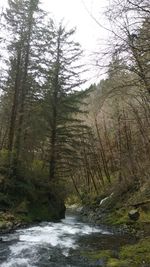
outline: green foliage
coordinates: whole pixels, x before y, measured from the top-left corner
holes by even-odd
[[[110,250],[104,250],[100,251],[85,251],[81,252],[81,256],[82,255],[86,257],[91,260],[95,260],[102,259],[108,260],[111,256],[112,258],[113,252]]]
[[[51,19],[45,18],[45,12],[39,9],[39,0],[10,0],[4,18],[5,22],[6,36],[12,36],[4,41],[7,52],[2,57],[2,61],[6,62],[8,71],[2,73],[3,92],[0,98],[1,105],[0,110],[0,191],[0,208],[9,208],[22,216],[37,220],[57,217],[64,209],[64,199],[75,190],[84,204],[94,206],[95,199],[99,194],[110,195],[113,191],[114,197],[103,203],[103,209],[113,211],[107,219],[107,223],[121,224],[128,221],[127,211],[119,208],[125,202],[129,194],[134,194],[140,189],[140,185],[149,177],[149,124],[149,68],[149,19],[145,16],[141,24],[137,24],[136,34],[131,34],[124,26],[120,29],[123,34],[127,34],[125,38],[121,38],[114,48],[118,51],[113,51],[108,68],[108,76],[97,85],[91,85],[89,89],[85,91],[78,90],[84,81],[80,76],[83,70],[80,61],[82,54],[81,46],[74,40],[75,29],[68,30],[61,22],[58,26]],[[111,19],[123,7],[119,5],[111,11]],[[72,196],[67,202],[77,202],[77,198]],[[149,218],[144,212],[141,217],[147,222]],[[128,56],[125,59],[125,49]],[[8,60],[4,58],[7,53]],[[124,12],[129,12],[125,7]],[[146,48],[143,50],[144,42]]]
[[[106,267],[127,267],[129,263],[127,260],[112,259],[109,259],[108,263],[107,263]]]
[[[133,223],[129,220],[128,213],[127,211],[122,209],[123,210],[110,211],[110,215],[109,213],[106,219],[105,218],[105,223],[112,225],[117,225],[128,224]]]
[[[122,246],[117,256],[115,255],[114,251],[110,250],[104,250],[98,251],[100,250],[94,251],[82,251],[81,254],[85,257],[86,257],[92,261],[92,262],[100,259],[104,260],[105,264],[106,267],[125,267],[129,266],[134,267],[148,266],[150,259],[149,248],[150,250],[150,239],[149,237],[142,240],[140,240],[137,244],[131,245]]]
[[[76,204],[81,204],[81,200],[76,194],[72,194],[68,196],[65,200],[65,202],[67,206],[70,206],[74,204],[78,205]]]
[[[149,264],[150,262],[150,256],[149,252],[150,248],[150,238],[145,238],[144,240],[140,240],[140,242],[134,245],[124,246],[121,250],[120,254],[120,258],[124,260],[125,259],[129,262],[130,266],[137,267],[142,266],[142,264]]]
[[[7,171],[9,164],[9,151],[6,149],[4,149],[0,151],[0,173],[2,174],[6,174],[7,172]]]
[[[0,203],[0,208],[3,209],[5,205],[15,213],[29,220],[57,218],[64,216],[64,200],[67,194],[65,185],[70,177],[73,168],[79,164],[79,160],[78,150],[80,146],[80,138],[82,131],[86,128],[83,124],[83,119],[79,116],[86,113],[82,106],[87,92],[79,92],[78,88],[84,81],[79,78],[83,67],[78,62],[82,55],[81,47],[73,38],[75,29],[67,30],[61,22],[57,27],[52,19],[45,19],[46,13],[39,9],[39,0],[23,0],[25,1],[10,0],[3,19],[5,23],[6,36],[7,35],[12,37],[7,39],[6,54],[8,55],[6,76],[3,85],[3,93],[0,98],[1,105],[0,110],[0,121],[2,126],[0,130],[0,173],[2,175],[0,179],[0,188],[2,195]],[[2,72],[2,77],[6,74]]]
[[[67,177],[71,174],[73,166],[76,166],[78,161],[78,150],[80,146],[79,138],[82,134],[85,127],[83,123],[83,119],[79,117],[85,112],[82,110],[83,104],[83,99],[88,94],[83,92],[76,92],[77,89],[83,82],[80,77],[82,69],[78,62],[81,58],[82,52],[79,44],[74,41],[73,38],[75,31],[66,29],[62,23],[58,27],[52,23],[51,27],[54,34],[53,42],[54,42],[52,53],[52,58],[49,58],[49,65],[50,67],[47,72],[46,82],[44,86],[45,90],[44,95],[43,109],[45,116],[45,121],[49,129],[49,133],[47,133],[47,137],[49,144],[49,175],[51,180]]]
[[[25,216],[28,212],[28,201],[24,199],[23,201],[19,203],[17,207],[15,207],[15,212],[19,214],[25,214]]]
[[[5,149],[4,149],[0,151],[0,163],[1,165],[5,165],[8,164],[9,155],[9,151]]]
[[[48,169],[44,167],[44,163],[45,165],[44,161],[37,159],[35,159],[32,163],[30,169],[31,170],[27,170],[29,178],[30,176],[32,180],[35,181],[36,184],[36,181],[40,183],[40,179],[42,184],[43,183],[45,182],[43,181],[46,181],[48,177]]]
[[[0,207],[2,210],[6,210],[10,208],[11,206],[11,201],[9,197],[10,196],[5,193],[0,192]]]

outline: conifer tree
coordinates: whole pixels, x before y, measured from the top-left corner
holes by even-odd
[[[69,170],[69,164],[70,160],[74,157],[75,162],[75,157],[74,153],[78,145],[77,141],[81,132],[81,128],[85,126],[81,126],[82,121],[83,120],[76,116],[82,113],[81,108],[81,100],[84,93],[82,92],[77,92],[77,90],[84,81],[80,79],[80,75],[82,67],[78,62],[81,57],[82,53],[79,44],[73,41],[73,36],[76,30],[67,31],[61,23],[58,28],[53,24],[53,33],[54,37],[53,40],[52,57],[50,61],[50,67],[48,71],[47,82],[45,88],[45,100],[46,106],[44,107],[48,110],[47,115],[47,122],[49,130],[49,171],[50,181],[57,177],[64,176]]]
[[[23,143],[25,138],[26,129],[28,126],[28,112],[29,112],[31,103],[34,101],[35,96],[38,92],[40,87],[38,83],[37,76],[40,77],[40,73],[38,67],[38,63],[40,59],[41,52],[39,43],[41,42],[40,38],[42,33],[43,24],[43,19],[45,15],[38,7],[39,1],[37,0],[25,0],[23,1],[9,0],[9,6],[7,10],[5,15],[5,19],[7,24],[7,30],[10,35],[8,48],[9,58],[9,67],[7,86],[7,90],[8,94],[11,99],[10,118],[8,129],[8,144],[7,146],[11,156],[11,164],[12,162],[12,151],[15,151],[15,161],[18,162],[21,158],[21,154],[23,154],[24,147]]]

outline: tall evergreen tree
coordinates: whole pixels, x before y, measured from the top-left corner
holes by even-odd
[[[7,90],[12,100],[12,104],[10,114],[10,120],[8,132],[8,149],[10,153],[15,150],[17,163],[21,156],[21,151],[23,152],[24,147],[23,145],[23,141],[25,137],[26,128],[28,124],[27,120],[26,111],[30,109],[29,107],[34,98],[36,93],[38,94],[39,87],[37,79],[37,72],[40,78],[40,74],[38,68],[38,63],[40,59],[40,39],[43,25],[43,18],[45,14],[38,8],[39,0],[25,0],[23,1],[9,0],[9,7],[6,13],[5,18],[7,25],[7,29],[8,33],[12,36],[9,41],[8,49],[9,55],[9,73],[7,85]],[[11,159],[12,162],[12,156]]]
[[[47,113],[47,122],[49,130],[50,135],[49,136],[49,175],[51,180],[64,175],[68,168],[68,163],[70,159],[70,155],[74,155],[73,151],[81,130],[81,124],[82,120],[76,117],[81,113],[81,100],[83,93],[77,93],[76,89],[77,90],[84,81],[80,79],[80,75],[82,67],[78,62],[81,57],[82,53],[79,44],[73,41],[73,36],[76,30],[67,31],[61,23],[58,28],[53,24],[53,32],[54,36],[53,38],[52,57],[50,61],[50,67],[48,71],[48,75],[46,84],[45,89],[45,94],[46,110],[50,110]]]

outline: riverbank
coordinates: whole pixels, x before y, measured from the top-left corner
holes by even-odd
[[[0,234],[5,234],[10,233],[19,228],[22,228],[27,227],[36,223],[39,223],[45,221],[51,221],[55,222],[59,221],[64,218],[65,218],[65,212],[66,208],[63,202],[59,201],[58,201],[53,205],[46,203],[45,207],[43,202],[42,205],[37,205],[32,207],[32,212],[27,210],[29,209],[24,210],[24,204],[19,211],[15,209],[13,210],[4,211],[0,211]],[[59,202],[59,206],[57,205]]]
[[[19,228],[27,227],[28,223],[20,219],[16,216],[9,212],[0,212],[0,234],[5,234],[10,233],[15,230]]]
[[[3,176],[0,172],[0,232],[5,232],[13,230],[17,228],[21,225],[22,226],[44,221],[52,221],[59,220],[65,217],[65,205],[64,203],[65,195],[62,189],[62,185],[53,181],[49,181],[47,176],[40,178],[30,174],[29,177],[26,177],[27,173],[21,175],[17,174],[11,177],[7,173],[3,174]]]
[[[93,262],[97,261],[98,265],[96,266],[111,267],[129,267],[127,266],[134,267],[149,267],[150,265],[150,256],[149,252],[150,246],[150,238],[146,238],[141,240],[140,240],[135,244],[127,244],[120,247],[119,250],[111,249],[106,249],[104,248],[92,250],[84,250],[80,253],[86,257]]]
[[[138,210],[140,216],[138,220],[131,220],[128,214],[130,210],[122,208],[123,209],[112,209],[112,211],[109,207],[108,209],[101,206],[96,206],[98,205],[94,204],[89,206],[84,206],[81,210],[81,214],[82,220],[86,222],[86,221],[96,225],[100,225],[102,224],[110,226],[112,226],[121,230],[121,231],[128,232],[132,234],[136,234],[141,236],[141,237],[145,236],[150,235],[150,214],[149,212],[145,212],[141,210]],[[133,211],[137,212],[137,209]]]
[[[150,247],[150,205],[149,200],[146,196],[145,191],[141,192],[138,191],[131,194],[130,192],[123,196],[112,192],[108,195],[104,194],[98,196],[86,203],[81,210],[81,214],[83,221],[93,223],[91,224],[99,225],[103,224],[108,226],[113,227],[122,233],[127,233],[132,239],[136,238],[136,242],[132,244],[121,245],[117,253],[112,249],[109,249],[103,246],[101,249],[90,250],[82,251],[82,254],[92,261],[96,261],[100,264],[97,266],[114,267],[150,267],[150,253],[149,255]]]
[[[133,185],[129,190],[124,191],[124,187],[120,186],[120,190],[113,185],[111,190],[107,190],[107,189],[95,197],[91,197],[83,202],[83,207],[81,213],[83,220],[88,221],[97,225],[101,224],[112,225],[124,229],[128,229],[133,231],[133,232],[141,230],[145,236],[150,235],[150,195],[149,184],[144,184],[143,186],[137,189]]]
[[[103,213],[101,223],[99,220],[95,221],[97,215],[95,209],[95,218],[94,216],[94,212],[91,207],[83,208],[75,205],[71,207],[71,214],[67,209],[66,219],[58,223],[45,223],[30,225],[26,226],[24,230],[21,222],[17,224],[17,220],[13,216],[12,214],[7,214],[7,218],[5,213],[5,220],[7,219],[7,228],[5,228],[1,234],[4,232],[6,237],[10,232],[12,237],[15,233],[15,228],[20,228],[19,232],[25,233],[27,228],[27,242],[28,240],[28,234],[31,233],[30,237],[33,241],[37,241],[38,230],[43,231],[41,239],[38,239],[44,242],[43,236],[47,241],[52,239],[45,234],[45,230],[51,231],[51,227],[67,230],[66,238],[69,238],[68,233],[72,235],[76,232],[81,234],[80,238],[78,241],[79,248],[74,250],[71,246],[70,254],[64,255],[59,256],[59,263],[60,265],[60,260],[65,263],[79,260],[79,266],[110,267],[150,267],[150,258],[149,254],[150,242],[150,236],[138,235],[133,233],[134,228],[132,223],[132,231],[123,227],[123,225],[109,224],[106,225],[106,221],[108,218],[108,213]],[[50,260],[58,261],[57,255],[61,252],[57,249],[55,258],[52,254],[49,258],[46,258],[45,253],[42,257],[42,260],[46,262],[50,262]],[[88,233],[90,228],[92,233],[91,237],[82,235]],[[37,229],[36,237],[34,240],[34,236],[32,230]],[[77,215],[75,216],[73,215],[75,210],[77,208]],[[77,219],[81,217],[85,221],[83,222]],[[8,223],[8,218],[12,223],[10,226]],[[31,231],[28,231],[28,228],[31,228]],[[94,225],[92,224],[97,224],[98,226]],[[63,245],[64,243],[62,238]]]
[[[100,208],[98,213],[91,209],[88,211],[87,207],[82,209],[83,221],[89,221],[96,224],[96,225],[100,225],[101,223],[106,224],[112,227],[112,226],[119,231],[121,235],[128,234],[132,240],[134,240],[133,244],[127,243],[129,244],[120,244],[120,248],[116,250],[116,245],[113,240],[113,247],[111,248],[105,246],[105,243],[103,243],[100,249],[96,249],[92,250],[88,249],[81,252],[81,254],[88,258],[92,262],[96,262],[99,264],[96,266],[111,267],[150,267],[150,223],[145,223],[140,221],[138,222],[133,222],[129,219],[127,219],[124,223],[122,219],[121,224],[117,216],[117,212],[108,213],[103,211],[100,215]],[[119,238],[118,241],[119,244]]]
[[[9,234],[2,235],[2,242],[0,242],[0,266],[4,267],[17,266],[42,266],[61,267],[59,266],[91,267],[91,261],[82,255],[81,254],[81,249],[89,247],[92,249],[93,245],[98,246],[99,243],[103,243],[104,238],[107,243],[107,236],[108,238],[108,246],[110,243],[110,239],[112,236],[111,228],[110,231],[103,227],[97,227],[83,222],[79,220],[78,215],[68,214],[66,218],[57,223],[51,222],[46,222],[38,223],[34,224],[22,229],[22,228]],[[115,234],[113,238],[116,238],[116,243],[118,238]],[[97,266],[95,261],[92,266]],[[121,242],[125,242],[123,238]]]
[[[114,257],[118,257],[118,254],[122,246],[137,244],[137,240],[126,234],[122,234],[117,231],[115,231],[110,227],[104,226],[102,225],[98,227],[92,224],[84,223],[80,220],[78,214],[69,214],[67,210],[66,218],[57,223],[51,222],[36,223],[25,228],[22,228],[2,236],[2,242],[0,242],[0,266],[4,267],[17,266],[40,266],[58,267],[62,266],[87,267],[106,267],[107,260],[105,255],[99,254],[105,251],[109,252]]]
[[[112,193],[109,195],[102,195],[97,197],[82,207],[79,205],[74,205],[70,207],[73,215],[76,210],[78,216],[87,224],[90,224],[93,229],[98,226],[98,227],[103,229],[103,233],[108,230],[109,234],[102,234],[96,233],[91,238],[86,240],[81,237],[80,242],[80,249],[76,251],[73,251],[71,256],[75,260],[80,257],[80,266],[115,267],[150,267],[150,258],[149,254],[150,246],[150,229],[148,205],[138,208],[140,215],[136,221],[131,219],[128,215],[129,210],[131,209],[127,202],[125,207],[124,202],[116,203],[116,196]],[[0,233],[3,234],[13,233],[16,228],[24,228],[26,225],[25,229],[29,227],[29,222],[24,222],[10,213],[6,212],[0,212]],[[74,232],[79,225],[75,220],[75,223],[71,221],[72,232]],[[88,264],[90,265],[82,265],[83,262]],[[63,255],[63,260],[66,261],[66,260]],[[84,242],[84,247],[82,243],[82,242]]]

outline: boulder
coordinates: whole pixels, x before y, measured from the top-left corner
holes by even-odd
[[[137,209],[133,209],[129,211],[128,215],[131,220],[137,221],[139,219],[140,215],[139,211]]]
[[[6,223],[6,228],[9,230],[13,229],[13,223],[9,221]]]
[[[5,216],[4,217],[6,221],[10,221],[11,222],[15,221],[15,216],[13,214],[9,213],[5,213]]]

